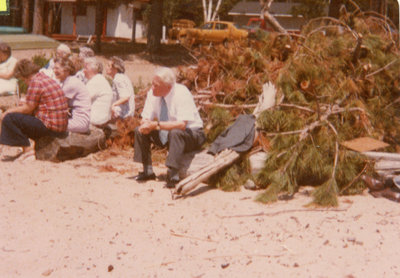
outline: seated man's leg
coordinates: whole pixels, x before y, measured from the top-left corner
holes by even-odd
[[[151,151],[151,143],[159,141],[158,136],[158,132],[154,131],[149,134],[144,134],[140,132],[138,126],[135,130],[134,153],[134,161],[143,163],[143,178],[147,179],[146,176],[153,176],[154,174],[152,166]],[[141,181],[140,173],[137,179]]]
[[[175,183],[179,181],[179,176],[180,160],[185,152],[188,152],[200,149],[205,141],[205,137],[204,133],[202,129],[197,130],[193,130],[187,129],[183,131],[183,130],[174,129],[174,130],[169,131],[168,138],[169,146],[169,150],[168,155],[166,161],[166,165],[168,168],[168,179]]]
[[[5,145],[14,146],[21,146],[25,147],[30,146],[29,138],[36,140],[41,137],[51,135],[51,130],[47,129],[45,125],[37,118],[33,116],[20,113],[8,113],[4,118],[2,122],[2,128],[0,138],[0,143]]]

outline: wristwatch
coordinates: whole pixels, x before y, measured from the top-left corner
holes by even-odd
[[[157,119],[157,125],[156,130],[161,130],[160,123]]]

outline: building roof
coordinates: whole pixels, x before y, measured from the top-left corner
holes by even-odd
[[[56,48],[59,44],[59,42],[51,38],[42,35],[30,34],[0,34],[0,41],[5,42],[10,45],[12,50],[27,49],[39,49]]]
[[[261,12],[261,6],[259,1],[245,1],[245,0],[238,3],[230,10],[228,14],[231,15],[240,15],[255,16],[259,16]],[[291,11],[292,7],[297,5],[299,4],[291,3],[273,2],[271,5],[269,12],[273,15],[276,16],[292,16]]]

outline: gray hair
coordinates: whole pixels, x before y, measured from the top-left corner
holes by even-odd
[[[119,73],[124,73],[125,71],[125,67],[124,62],[121,58],[116,56],[112,56],[110,59],[112,63],[112,65],[118,72]]]
[[[172,85],[174,85],[176,81],[176,77],[175,74],[172,69],[165,67],[160,67],[155,70],[155,76],[157,76],[165,83]]]
[[[87,64],[89,68],[97,72],[98,73],[102,73],[103,69],[103,64],[94,57],[87,57],[89,58],[85,58],[84,63],[86,66]]]
[[[62,43],[57,47],[57,50],[61,51],[68,55],[72,54],[71,53],[71,50],[70,49],[66,44]]]
[[[95,57],[94,52],[91,48],[87,47],[80,47],[79,50],[79,57],[82,58]]]

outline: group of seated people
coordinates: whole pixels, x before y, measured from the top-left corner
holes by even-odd
[[[91,124],[96,126],[102,127],[114,119],[134,116],[134,94],[131,81],[124,73],[125,69],[123,60],[115,56],[110,59],[106,68],[106,73],[112,80],[111,85],[102,73],[103,67],[90,50],[84,49],[76,60],[72,59],[70,49],[62,44],[57,50],[55,57],[51,60],[46,68],[41,69],[31,61],[26,59],[17,62],[13,73],[15,77],[24,81],[28,86],[25,101],[18,106],[7,110],[1,117],[2,121],[0,139],[0,144],[23,147],[22,153],[23,157],[34,153],[34,148],[28,139],[35,141],[44,136],[50,136],[57,137],[63,135],[66,131],[84,133],[88,131]],[[135,129],[134,156],[134,161],[143,164],[143,171],[133,178],[139,182],[156,179],[156,175],[153,171],[151,155],[151,143],[168,148],[168,154],[166,159],[167,173],[167,187],[172,188],[180,181],[179,171],[184,152],[199,150],[205,141],[205,135],[203,129],[203,123],[191,93],[186,86],[177,83],[174,71],[170,68],[160,67],[155,71],[151,87],[148,91],[141,118],[140,125]],[[80,62],[82,69],[77,72],[77,66]],[[0,56],[4,60],[6,56]]]
[[[59,45],[54,56],[45,67],[41,68],[28,59],[18,60],[11,56],[11,48],[5,43],[0,43],[0,94],[14,94],[17,90],[18,83],[16,78],[23,80],[28,86],[25,98],[21,99],[21,104],[17,107],[8,110],[2,114],[2,131],[0,137],[0,144],[25,147],[23,153],[31,152],[33,148],[27,138],[34,140],[46,135],[49,130],[58,133],[72,132],[83,133],[88,133],[91,125],[101,128],[119,118],[125,118],[134,115],[135,107],[134,89],[128,76],[124,74],[125,70],[124,61],[120,58],[115,56],[111,57],[106,68],[106,73],[111,81],[109,82],[103,72],[102,62],[95,58],[93,50],[87,47],[80,48],[79,55],[73,55],[69,47],[63,43]],[[33,116],[34,121],[38,120],[44,125],[39,128],[31,122]],[[22,114],[15,118],[15,113]],[[44,126],[45,130],[41,130]]]

